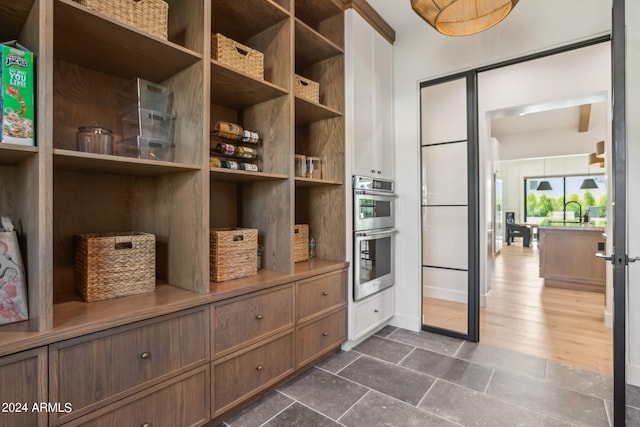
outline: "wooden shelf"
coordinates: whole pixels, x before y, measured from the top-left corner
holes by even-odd
[[[219,33],[233,39],[241,42],[286,19],[291,15],[288,12],[277,4],[270,0],[212,0],[212,34]]]
[[[246,182],[288,179],[288,175],[275,174],[259,172],[254,172],[221,168],[211,168],[211,179],[217,181]]]
[[[303,187],[313,186],[334,185],[342,185],[342,182],[322,179],[314,179],[308,178],[296,177],[295,182],[296,186]]]
[[[59,149],[54,149],[54,167],[62,170],[66,170],[97,173],[107,173],[128,175],[149,176],[158,176],[187,171],[193,171],[200,170],[200,166],[198,165],[130,158],[120,156],[96,154]]]
[[[313,122],[332,118],[342,116],[342,113],[338,111],[318,103],[313,102],[301,97],[295,96],[295,118],[296,126],[307,124]]]
[[[342,12],[344,7],[341,0],[329,0],[325,1],[311,0],[295,0],[295,16],[314,28],[319,23]]]
[[[158,83],[166,79],[202,59],[202,55],[171,42],[153,36],[68,0],[55,0],[54,5],[55,24],[54,29],[54,56],[58,59],[128,79],[140,77]]]
[[[223,106],[238,109],[253,105],[285,95],[289,92],[288,91],[276,85],[264,80],[257,79],[248,75],[239,72],[215,60],[212,60],[211,75],[211,103]]]
[[[0,16],[2,16],[2,24],[0,27],[0,41],[10,40],[17,39],[23,27],[28,15],[34,4],[34,0],[13,0],[11,1],[4,1],[0,3]]]
[[[0,143],[0,165],[16,165],[20,163],[30,157],[34,156],[38,152],[38,148],[34,146],[25,146],[13,144]]]
[[[296,17],[295,24],[295,62],[296,70],[301,69],[308,65],[316,63],[321,61],[344,53],[343,49],[338,46]]]

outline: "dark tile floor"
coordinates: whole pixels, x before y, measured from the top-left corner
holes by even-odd
[[[223,425],[231,427],[274,426],[339,426],[370,427],[374,426],[495,427],[509,426],[558,427],[586,426],[607,427],[612,426],[612,377],[579,369],[520,353],[423,332],[412,332],[392,327],[387,327],[350,351],[342,351],[262,399],[236,416],[225,421]],[[629,420],[640,420],[640,409],[629,408]],[[640,391],[636,399],[630,398],[628,403],[640,408]]]

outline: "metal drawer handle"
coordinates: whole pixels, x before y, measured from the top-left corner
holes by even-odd
[[[322,294],[323,296],[327,296],[328,294],[328,292],[327,291],[323,291]]]
[[[326,337],[327,335],[328,337],[328,332],[323,332],[322,336]]]
[[[152,355],[148,352],[144,352],[140,354],[140,358],[145,360],[150,358],[151,356]]]
[[[146,422],[142,424],[141,427],[153,427],[153,425],[149,423],[146,423]]]
[[[258,365],[256,368],[257,371],[261,371],[263,368],[263,366],[262,365]]]
[[[374,312],[377,313],[380,311],[378,309],[374,309]]]
[[[256,319],[258,320],[262,320],[263,318],[263,316],[259,314],[257,316],[256,314]]]

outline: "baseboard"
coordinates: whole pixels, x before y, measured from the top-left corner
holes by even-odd
[[[344,342],[341,346],[342,350],[346,351],[350,350],[370,337],[380,330],[387,326],[388,322],[384,322],[377,327],[372,329],[364,335],[356,339],[352,340],[348,340]]]
[[[632,364],[628,364],[627,367],[626,371],[627,379],[627,383],[636,386],[640,386],[640,365]]]
[[[605,313],[604,322],[605,326],[609,328],[613,328],[613,313],[605,309]]]
[[[421,330],[421,318],[413,316],[400,314],[396,313],[392,319],[390,320],[389,324],[393,326],[415,332]]]
[[[445,300],[449,301],[467,303],[468,301],[467,292],[463,292],[454,290],[440,288],[428,287],[423,287],[423,296]]]

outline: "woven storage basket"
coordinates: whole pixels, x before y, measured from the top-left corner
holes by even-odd
[[[264,55],[260,52],[250,48],[220,34],[217,33],[212,36],[212,58],[239,71],[261,80],[264,78]]]
[[[319,103],[319,83],[296,74],[295,75],[295,95],[307,99],[316,103]]]
[[[294,262],[305,261],[309,259],[309,228],[308,224],[296,224],[294,227]]]
[[[155,290],[155,235],[146,233],[132,232],[124,233],[83,234],[75,236],[76,249],[75,266],[75,287],[77,292],[88,302],[147,292]]]
[[[210,280],[217,282],[249,276],[257,274],[257,251],[258,229],[210,229]]]
[[[146,32],[163,39],[167,40],[168,14],[168,4],[162,0],[74,0],[77,2],[91,9],[105,14],[140,30]]]

